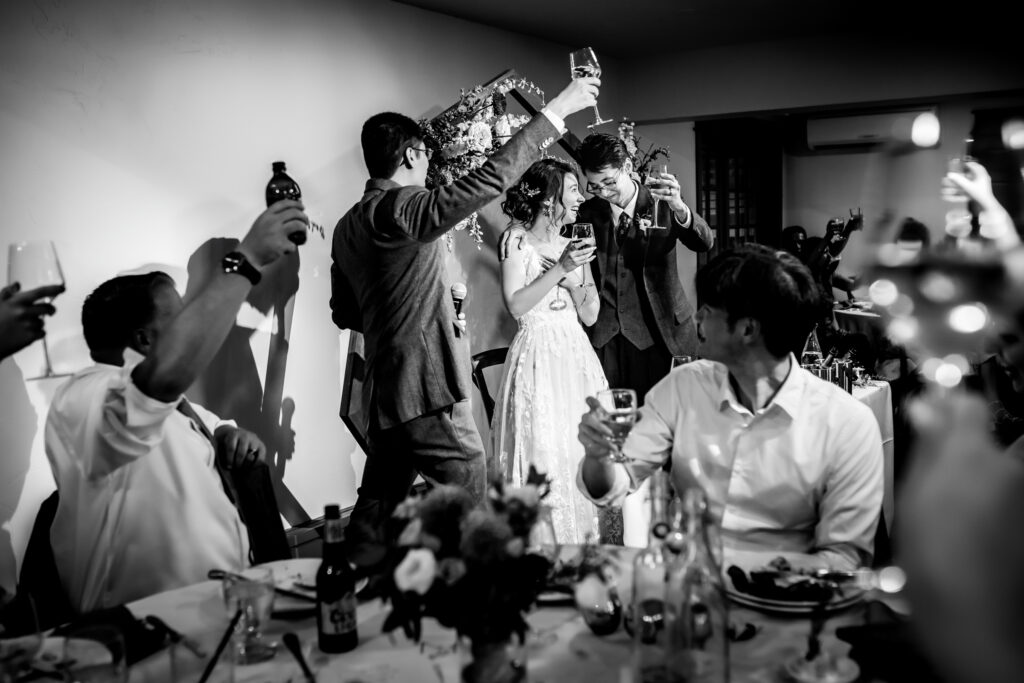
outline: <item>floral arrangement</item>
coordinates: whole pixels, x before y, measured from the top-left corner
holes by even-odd
[[[618,126],[618,136],[623,141],[633,163],[635,173],[641,178],[647,174],[652,163],[660,157],[669,158],[670,154],[668,148],[663,146],[657,147],[652,144],[648,146],[645,151],[641,151],[640,146],[641,138],[634,133],[635,123],[624,119]]]
[[[541,502],[551,488],[546,477],[532,469],[525,486],[509,489],[498,483],[492,484],[485,507],[475,507],[469,493],[457,486],[437,486],[420,498],[409,498],[396,510],[395,519],[402,527],[391,551],[394,569],[387,591],[393,609],[383,625],[386,632],[401,626],[409,638],[419,640],[422,616],[429,616],[473,641],[474,650],[489,643],[507,643],[516,635],[522,643],[527,627],[524,616],[546,584],[551,564],[547,557],[530,551],[530,532],[547,507]]]
[[[530,120],[529,116],[512,114],[507,111],[507,93],[514,89],[535,93],[543,103],[544,93],[535,84],[522,78],[511,76],[491,86],[477,86],[468,91],[463,90],[456,104],[433,119],[420,121],[426,144],[434,153],[427,175],[427,186],[434,187],[451,184],[482,165],[486,159],[510,138],[514,131]],[[452,231],[466,231],[472,236],[479,250],[484,241],[477,214],[476,212],[453,227]],[[452,245],[452,232],[447,236],[449,249]]]

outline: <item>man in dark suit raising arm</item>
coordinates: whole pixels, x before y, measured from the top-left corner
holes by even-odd
[[[430,483],[454,484],[466,488],[479,503],[485,494],[484,450],[468,404],[471,394],[469,344],[453,307],[440,238],[457,223],[501,195],[564,131],[564,117],[595,104],[600,80],[587,78],[573,81],[480,168],[448,186],[427,190],[424,186],[430,156],[417,123],[395,112],[375,115],[364,123],[361,141],[369,176],[363,197],[338,221],[333,238],[332,316],[337,326],[364,332],[368,378],[373,387],[364,399],[370,447],[356,504],[346,532],[350,562],[367,568],[382,560],[387,540],[383,533],[388,518],[408,492],[418,472]]]

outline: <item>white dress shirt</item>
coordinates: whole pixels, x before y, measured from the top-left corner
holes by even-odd
[[[791,371],[768,405],[753,413],[738,402],[724,365],[703,359],[677,368],[651,389],[623,449],[630,462],[616,465],[613,488],[599,500],[590,496],[582,479],[582,462],[578,473],[578,485],[597,505],[618,504],[657,468],[671,458],[672,481],[679,491],[693,484],[686,460],[695,457],[708,481],[708,499],[715,518],[721,521],[723,548],[744,551],[773,551],[783,553],[814,553],[823,564],[837,568],[851,568],[870,562],[883,496],[883,452],[879,428],[871,410],[838,387],[807,372],[791,357]]]
[[[71,603],[81,611],[114,606],[158,592],[206,580],[208,571],[214,568],[235,571],[247,565],[248,535],[214,468],[213,444],[177,408],[178,401],[165,403],[144,395],[132,382],[130,374],[135,362],[122,367],[99,364],[81,371],[58,389],[49,409],[45,430],[45,448],[59,493],[59,505],[50,536],[60,577]],[[221,423],[213,413],[191,404],[212,432]]]

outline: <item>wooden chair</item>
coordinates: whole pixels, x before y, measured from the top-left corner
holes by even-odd
[[[506,359],[509,350],[508,346],[481,352],[472,356],[472,380],[480,392],[489,424],[493,419],[493,414],[495,406],[495,402],[487,387],[484,372],[486,368],[497,365],[503,365]]]

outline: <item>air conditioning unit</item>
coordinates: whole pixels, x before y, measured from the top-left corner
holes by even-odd
[[[874,145],[900,139],[909,139],[912,123],[917,116],[931,110],[917,110],[863,115],[807,119],[807,144],[810,149],[817,150]]]

